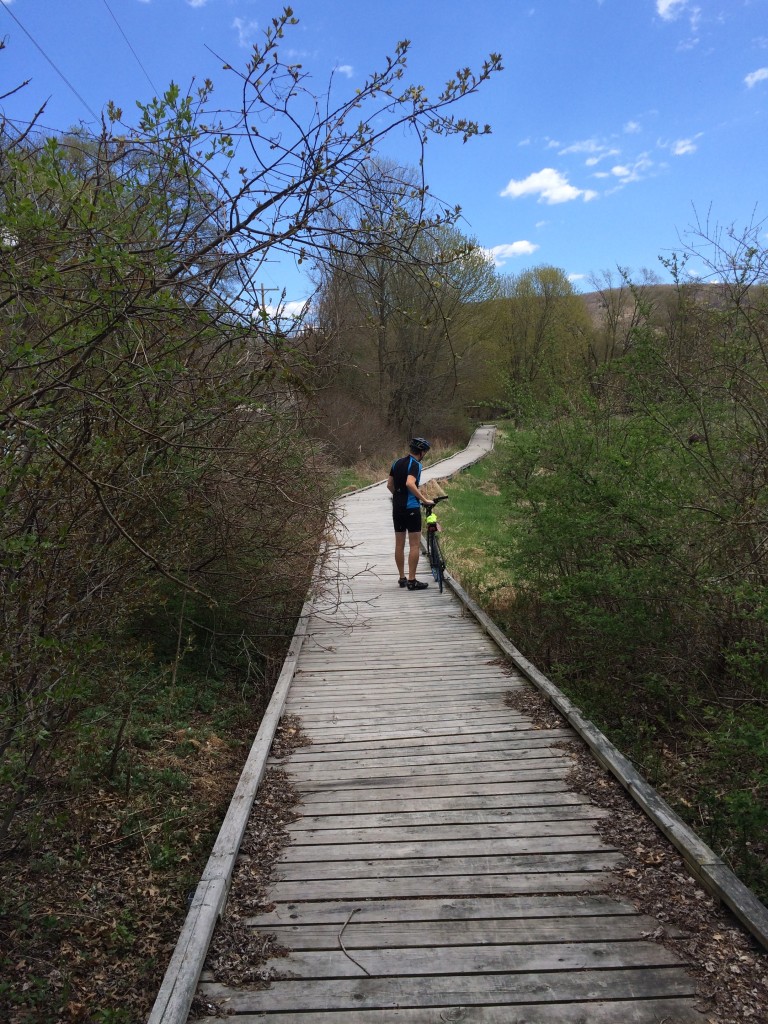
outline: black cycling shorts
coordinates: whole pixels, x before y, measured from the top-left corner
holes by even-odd
[[[421,508],[397,510],[393,508],[393,518],[394,530],[396,533],[409,532],[421,532],[422,527]]]

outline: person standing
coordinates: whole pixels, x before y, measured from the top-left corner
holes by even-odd
[[[387,482],[388,489],[392,495],[395,538],[395,560],[399,576],[399,587],[411,590],[421,590],[429,588],[427,583],[415,580],[420,551],[419,547],[421,532],[421,503],[432,507],[433,503],[419,491],[422,459],[431,446],[425,438],[413,437],[409,445],[409,454],[393,462]],[[406,533],[409,541],[408,564],[408,576],[405,575],[405,543]]]

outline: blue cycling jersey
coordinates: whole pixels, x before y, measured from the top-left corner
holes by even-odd
[[[392,465],[391,470],[394,486],[393,502],[396,509],[420,509],[419,499],[409,491],[406,485],[408,476],[414,476],[418,488],[422,468],[420,462],[411,455],[407,455],[395,461]]]

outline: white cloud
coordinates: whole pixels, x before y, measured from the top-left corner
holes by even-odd
[[[587,275],[583,273],[571,273],[567,274],[569,282],[574,283],[586,279]]]
[[[338,65],[335,70],[340,73],[345,75],[347,78],[351,78],[354,74],[354,70],[353,66],[346,64],[342,65]]]
[[[303,300],[288,301],[279,306],[267,302],[266,310],[269,316],[284,321],[292,321],[302,316],[306,310],[309,302],[308,298]],[[255,313],[256,316],[260,315],[258,309]]]
[[[597,156],[590,156],[585,162],[585,166],[591,167],[595,166],[606,159],[620,155],[620,150],[615,148],[611,149],[606,149],[604,152]]]
[[[613,177],[619,183],[606,194],[611,194],[631,183],[643,180],[654,167],[654,163],[646,153],[642,153],[634,162],[614,165],[609,172],[596,173],[594,177],[603,178]]]
[[[604,142],[598,139],[590,138],[573,143],[559,150],[558,155],[561,156],[575,154],[586,153],[590,154],[585,161],[585,165],[589,167],[595,166],[602,160],[619,155],[620,150],[610,146]]]
[[[750,73],[745,76],[744,81],[748,88],[752,88],[759,82],[768,79],[768,67],[762,67],[753,72]]]
[[[695,142],[691,139],[681,139],[674,142],[671,147],[673,155],[678,156],[690,154],[696,152],[697,146]]]
[[[697,151],[697,140],[702,137],[703,133],[699,132],[691,138],[683,138],[672,141],[667,141],[660,139],[657,142],[657,146],[662,149],[667,149],[675,156],[679,156],[691,154]]]
[[[242,47],[247,48],[252,45],[253,38],[258,28],[258,22],[254,20],[246,20],[237,16],[232,23],[232,27],[236,29],[238,33],[238,45]],[[206,0],[194,0],[199,5]],[[192,0],[187,1],[192,3]]]
[[[187,0],[188,5],[194,8],[200,8],[206,5],[207,0]]]
[[[641,132],[641,125],[636,121],[630,120],[624,125],[623,130],[625,134],[636,134]]]
[[[540,246],[527,240],[520,240],[512,243],[502,244],[490,248],[486,248],[481,251],[498,267],[504,266],[508,259],[524,255],[530,255],[540,248]]]
[[[560,150],[558,155],[587,152],[591,153],[600,152],[605,148],[603,144],[594,139],[588,139],[576,142]]]
[[[673,20],[684,10],[687,5],[688,0],[656,0],[656,8],[659,15],[665,20]]]
[[[539,201],[552,205],[572,201],[580,197],[586,202],[597,197],[597,193],[591,190],[581,190],[569,183],[566,177],[553,168],[545,168],[540,171],[533,173],[526,178],[521,180],[511,179],[500,195],[513,198],[531,195],[539,195]]]

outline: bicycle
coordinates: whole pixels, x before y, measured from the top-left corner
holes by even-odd
[[[432,505],[424,504],[424,508],[428,513],[426,517],[427,533],[427,553],[433,578],[438,585],[439,591],[442,594],[445,566],[445,561],[440,546],[438,535],[440,528],[435,510],[436,506],[440,501],[449,499],[447,495],[441,495],[433,499]]]

